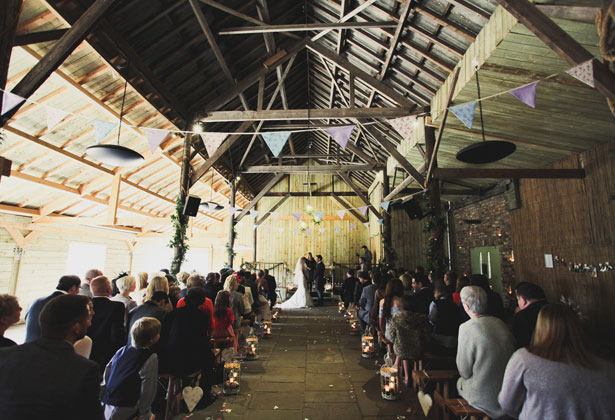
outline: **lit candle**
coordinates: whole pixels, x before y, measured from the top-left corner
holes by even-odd
[[[389,393],[390,389],[389,385],[385,385],[384,388],[385,392]]]

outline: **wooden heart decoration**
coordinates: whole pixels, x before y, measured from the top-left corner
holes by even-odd
[[[429,411],[432,406],[433,402],[431,395],[424,393],[421,389],[417,394],[420,405],[426,417]]]
[[[196,406],[203,396],[203,392],[202,388],[198,387],[192,387],[188,386],[183,388],[182,393],[183,398],[189,411],[192,412]]]

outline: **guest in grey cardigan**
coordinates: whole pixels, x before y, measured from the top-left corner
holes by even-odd
[[[615,399],[612,394],[615,387],[615,367],[610,363],[592,356],[586,349],[581,325],[576,315],[569,307],[558,304],[552,305],[547,304],[542,308],[537,321],[533,344],[514,353],[508,364],[499,398],[499,402],[505,413],[520,420],[539,419],[570,419],[589,420],[612,419],[615,413]]]
[[[499,418],[505,414],[498,402],[498,397],[507,363],[516,348],[514,338],[506,325],[498,318],[486,314],[487,310],[487,296],[484,290],[477,286],[466,286],[461,291],[461,303],[471,319],[461,325],[459,329],[458,348],[456,361],[460,376],[457,383],[457,387],[460,395],[467,400],[470,405],[485,412],[490,418]]]

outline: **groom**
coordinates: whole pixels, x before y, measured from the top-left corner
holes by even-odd
[[[324,301],[323,297],[324,293],[325,280],[324,276],[325,272],[325,267],[322,261],[322,256],[317,254],[316,259],[316,266],[314,271],[314,275],[313,279],[317,290],[318,298],[317,306],[324,306]]]

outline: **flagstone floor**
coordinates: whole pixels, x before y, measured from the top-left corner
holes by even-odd
[[[234,396],[220,396],[214,404],[204,410],[196,411],[189,418],[193,420],[217,419],[280,420],[363,419],[424,419],[416,394],[412,389],[404,389],[402,397],[399,401],[385,401],[380,397],[378,367],[381,360],[362,358],[360,352],[360,337],[349,335],[349,325],[334,305],[303,310],[285,310],[280,313],[280,319],[273,324],[273,333],[271,338],[259,340],[259,360],[242,362],[241,393]],[[176,417],[176,420],[187,418],[185,413]]]

